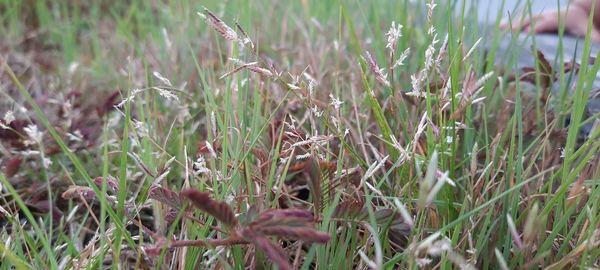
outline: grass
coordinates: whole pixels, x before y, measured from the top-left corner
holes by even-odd
[[[490,10],[490,26],[479,25],[476,2],[382,1],[208,1],[202,6],[192,1],[146,2],[92,1],[88,3],[0,0],[1,48],[0,128],[0,269],[126,268],[145,269],[251,268],[308,269],[418,269],[422,268],[515,269],[592,269],[600,267],[600,181],[598,115],[590,115],[586,107],[600,63],[595,60],[590,39],[580,41],[583,54],[576,66],[536,53],[535,35],[530,37],[533,48],[522,48],[523,39],[498,27],[505,14]],[[530,50],[534,66],[522,68],[516,61],[521,50]],[[534,17],[525,0],[515,9]],[[500,50],[502,40],[509,40],[511,50]],[[563,32],[559,32],[559,48],[563,48]],[[580,131],[593,124],[588,135]]]

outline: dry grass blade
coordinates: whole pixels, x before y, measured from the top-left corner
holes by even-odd
[[[232,227],[238,224],[237,218],[231,208],[225,202],[221,202],[211,199],[209,193],[203,192],[193,189],[186,189],[180,192],[180,196],[184,197],[190,200],[195,207],[208,214],[214,217],[228,227]]]

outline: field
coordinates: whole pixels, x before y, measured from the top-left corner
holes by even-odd
[[[0,0],[0,269],[600,269],[600,114],[585,107],[599,92],[593,85],[600,65],[589,38],[578,43],[583,52],[573,62],[537,51],[534,35],[532,48],[520,48],[518,34],[500,29],[501,22],[511,22],[503,11],[489,10],[487,24],[480,22],[478,1],[355,1],[351,0],[251,1],[86,1]],[[534,66],[518,66],[519,50],[527,50]],[[523,0],[511,15],[534,16]],[[559,31],[557,40],[561,49],[564,33]],[[510,39],[508,50],[500,45]]]

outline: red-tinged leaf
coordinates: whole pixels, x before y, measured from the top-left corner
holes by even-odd
[[[314,218],[311,212],[306,210],[300,209],[269,209],[259,214],[257,218],[251,223],[251,226],[259,226],[280,225],[302,225],[310,223],[314,221]]]
[[[210,194],[205,192],[201,192],[197,190],[193,189],[186,189],[181,192],[180,195],[190,200],[195,207],[208,214],[214,217],[225,225],[231,227],[236,226],[238,222],[232,209],[224,202],[217,201],[210,198]]]
[[[159,246],[149,245],[145,246],[144,245],[143,249],[147,255],[151,256],[156,257],[160,256],[161,253],[163,248]]]
[[[108,176],[104,178],[102,177],[97,177],[93,180],[96,185],[102,190],[103,182],[107,182],[106,183],[107,190],[112,192],[116,194],[119,190],[119,187],[117,179],[111,176]]]
[[[259,249],[281,270],[291,270],[292,267],[287,258],[288,258],[284,251],[281,247],[274,244],[266,237],[257,235],[256,233],[249,230],[244,230],[244,235]]]
[[[149,191],[149,193],[148,197],[152,199],[154,199],[174,208],[179,209],[182,207],[182,202],[179,194],[166,188],[156,185],[152,185]]]
[[[11,177],[18,173],[20,166],[22,162],[22,159],[18,157],[16,157],[7,161],[4,167],[4,173],[7,177]]]
[[[280,226],[275,226],[255,227],[254,229],[259,232],[265,235],[282,237],[283,238],[297,240],[301,240],[309,242],[326,243],[330,240],[329,234],[319,231],[311,227],[299,227],[287,226],[284,225]]]

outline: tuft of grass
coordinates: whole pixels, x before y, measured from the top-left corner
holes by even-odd
[[[85,3],[0,0],[0,28],[7,38],[0,40],[0,109],[0,269],[228,268],[329,269],[431,269],[600,268],[600,184],[600,132],[598,115],[590,115],[586,108],[600,64],[591,53],[593,44],[585,38],[580,62],[562,63],[563,31],[559,31],[559,51],[555,60],[537,50],[535,36],[529,36],[534,67],[517,66],[523,36],[500,31],[501,11],[485,26],[478,25],[478,3],[469,1],[265,1],[207,1],[203,7],[191,1],[148,2],[92,1]],[[511,8],[533,17],[529,2]],[[502,51],[502,40],[510,39],[510,49]],[[592,124],[591,132],[583,134],[582,127]]]

